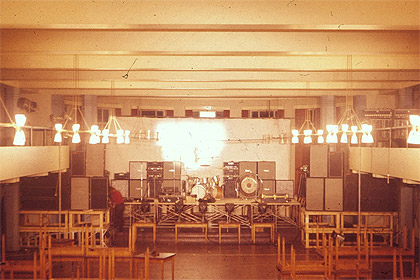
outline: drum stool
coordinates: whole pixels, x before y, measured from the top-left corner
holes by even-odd
[[[253,222],[251,231],[252,237],[252,241],[254,245],[255,243],[256,228],[270,228],[270,239],[273,244],[274,242],[274,232],[275,224],[273,223],[254,223]]]
[[[238,244],[240,244],[241,234],[241,224],[239,223],[227,223],[229,222],[223,223],[223,222],[218,224],[219,232],[219,244],[221,244],[221,238],[222,228],[237,228],[238,232]]]
[[[178,228],[203,228],[205,235],[205,242],[207,242],[207,237],[208,227],[207,223],[176,223],[175,226],[175,243],[179,242],[178,241]]]

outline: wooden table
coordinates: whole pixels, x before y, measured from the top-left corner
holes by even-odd
[[[176,253],[159,253],[155,255],[151,254],[149,256],[149,260],[150,262],[159,263],[161,264],[161,279],[164,279],[164,263],[168,261],[171,261],[171,263],[172,279],[175,279],[174,275],[175,259]],[[135,264],[135,270],[138,271],[138,262],[144,262],[145,260],[145,255],[144,253],[142,254],[138,254],[133,256]]]
[[[218,224],[219,230],[219,244],[221,244],[221,238],[222,228],[237,228],[238,234],[238,244],[240,244],[241,234],[241,224],[239,223],[220,223]]]
[[[178,228],[203,228],[205,235],[205,242],[207,242],[207,237],[208,227],[207,223],[176,223],[175,226],[175,243],[179,242],[178,241]]]
[[[156,241],[156,224],[152,222],[149,223],[145,222],[134,222],[132,226],[132,242],[133,248],[134,248],[137,238],[137,228],[142,228],[149,227],[153,229],[153,243],[157,242]]]
[[[255,243],[255,242],[256,236],[255,238],[256,232],[256,228],[270,228],[270,239],[273,244],[274,242],[274,223],[255,223],[253,224],[252,225],[251,231],[252,237],[252,241],[254,245]]]

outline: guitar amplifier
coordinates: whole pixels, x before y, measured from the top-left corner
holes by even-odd
[[[124,172],[126,173],[114,173],[114,180],[129,180],[130,174],[129,172]]]

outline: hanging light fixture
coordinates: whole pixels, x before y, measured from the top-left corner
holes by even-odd
[[[0,127],[14,127],[16,131],[14,136],[13,145],[16,145],[21,146],[25,145],[26,139],[25,134],[23,128],[26,122],[26,116],[23,114],[16,114],[15,117],[15,123],[12,119],[3,100],[0,95],[0,102],[10,122],[11,123],[0,123]]]
[[[91,135],[90,136],[89,140],[89,144],[96,144],[100,143],[100,135],[99,137],[100,132],[99,127],[96,125],[92,125],[90,131],[89,131]]]
[[[114,114],[111,114],[111,115],[103,129],[101,133],[102,137],[102,143],[105,144],[109,143],[109,137],[116,137],[116,143],[119,144],[124,144],[122,143],[129,144],[130,142],[130,137],[129,139],[130,131],[131,130],[126,130],[122,129],[122,128]],[[111,131],[113,131],[116,133],[111,133]]]
[[[407,143],[410,144],[420,144],[420,115],[411,115],[409,116],[410,120],[410,125],[411,123],[412,128],[407,139]]]
[[[291,131],[292,137],[291,142],[295,144],[299,143],[299,136],[304,136],[303,141],[304,144],[309,144],[313,142],[312,137],[313,136],[317,136],[317,143],[324,143],[323,131],[322,129],[318,130],[317,131],[311,119],[311,111],[306,109],[305,114],[305,120],[299,129],[292,129]]]
[[[81,141],[80,135],[79,132],[80,128],[80,124],[76,123],[72,125],[73,134],[72,139],[72,143],[80,143]]]
[[[102,143],[105,144],[109,143],[109,137],[116,137],[116,143],[119,144],[124,144],[122,143],[129,144],[130,142],[130,137],[129,139],[130,131],[131,130],[124,130],[121,126],[115,115],[113,109],[110,116],[101,133],[102,137]],[[114,82],[112,81],[111,81],[111,98],[113,95]],[[114,133],[111,132],[114,131]]]
[[[56,123],[54,127],[55,127],[56,133],[54,137],[54,142],[59,143],[63,142],[62,141],[63,124],[59,123]]]
[[[26,139],[25,134],[23,130],[23,126],[25,125],[26,120],[26,116],[23,114],[16,114],[15,117],[15,122],[16,120],[15,127],[16,131],[13,143],[13,145],[18,145],[22,146],[25,145]]]
[[[362,124],[357,115],[352,108],[347,108],[342,116],[336,125],[328,124],[326,126],[328,133],[326,140],[327,143],[338,143],[338,134],[341,134],[340,139],[340,143],[348,143],[348,138],[351,134],[350,143],[353,144],[359,144],[359,139],[358,134],[362,135],[361,139],[361,143],[375,143],[372,134],[372,125],[366,123]]]

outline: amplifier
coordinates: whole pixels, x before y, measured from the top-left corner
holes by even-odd
[[[127,173],[114,173],[114,180],[128,180],[129,178],[129,174],[130,176],[129,172],[125,172]]]

